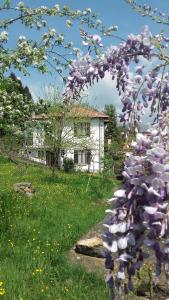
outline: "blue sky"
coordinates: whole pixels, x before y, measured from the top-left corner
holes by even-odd
[[[158,33],[161,29],[165,30],[167,36],[169,36],[169,26],[156,24],[147,17],[142,17],[132,10],[130,6],[126,4],[124,0],[73,0],[59,0],[61,1],[53,0],[25,0],[26,4],[33,7],[42,5],[51,6],[55,4],[60,4],[60,6],[67,5],[74,9],[82,9],[90,7],[93,11],[97,13],[99,18],[103,21],[104,24],[108,26],[113,25],[117,25],[119,29],[118,31],[118,35],[125,38],[129,33],[139,34],[144,25],[148,25],[150,29],[153,33]],[[114,86],[109,77],[107,76],[104,80],[90,89],[88,98],[89,102],[95,105],[99,108],[103,108],[105,103],[114,103],[118,108],[119,99]],[[39,96],[44,86],[50,83],[60,84],[60,81],[56,78],[55,74],[49,75],[50,74],[41,75],[34,70],[32,70],[29,77],[23,77],[19,75],[26,86],[27,84],[35,97]],[[65,29],[65,21],[52,18],[50,21],[50,25],[60,32],[65,32],[65,37],[74,42],[75,46],[81,47],[81,41],[77,24],[71,29]],[[25,35],[37,39],[38,35],[34,32],[25,30],[18,22],[10,32],[10,42],[12,47],[19,35]],[[141,4],[146,3],[163,11],[169,14],[169,2],[166,0],[137,0]],[[105,41],[104,46],[106,48],[112,44],[116,44],[118,41],[112,38]],[[18,1],[13,1],[14,5],[16,5]]]

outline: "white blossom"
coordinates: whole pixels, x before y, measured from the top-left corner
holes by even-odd
[[[4,31],[0,33],[0,42],[6,42],[8,39],[8,32],[6,31]]]

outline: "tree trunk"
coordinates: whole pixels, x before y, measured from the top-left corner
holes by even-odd
[[[53,154],[53,158],[52,171],[52,176],[54,180],[57,176],[56,177],[57,163],[57,157],[56,150],[54,150]]]

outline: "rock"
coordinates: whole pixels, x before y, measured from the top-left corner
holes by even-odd
[[[106,260],[102,258],[92,257],[87,255],[79,254],[78,252],[78,254],[72,249],[71,249],[68,254],[69,259],[73,264],[82,266],[84,268],[89,272],[96,272],[97,274],[100,273],[102,277],[103,276],[104,276],[105,271],[104,267],[105,261]]]
[[[19,182],[21,183],[16,183],[14,184],[14,188],[15,192],[22,193],[20,194],[25,194],[26,196],[31,197],[34,195],[35,191],[32,187],[32,184],[28,182]]]
[[[24,190],[26,188],[30,188],[31,187],[31,183],[25,182],[21,182],[19,183],[15,183],[14,186],[14,190],[17,192],[21,190]]]
[[[80,240],[76,243],[75,248],[75,252],[78,253],[83,254],[89,256],[100,258],[104,258],[104,253],[105,249],[104,249],[102,241],[100,237],[97,236],[89,238]]]

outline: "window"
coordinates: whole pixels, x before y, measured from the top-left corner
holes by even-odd
[[[60,153],[61,157],[64,157],[65,155],[65,150],[61,150]]]
[[[81,150],[83,151],[74,150],[74,163],[79,165],[83,165],[90,164],[91,160],[91,151],[89,150]]]
[[[42,150],[38,150],[38,158],[40,159],[44,159],[44,151]]]
[[[41,145],[42,147],[43,143],[43,132],[41,131],[36,131],[35,134],[34,138],[35,136],[35,144],[37,145]]]
[[[74,136],[77,137],[90,136],[90,123],[88,122],[78,122],[74,124]]]
[[[25,145],[28,146],[32,146],[33,144],[33,134],[32,130],[28,130],[28,128],[25,132]]]

